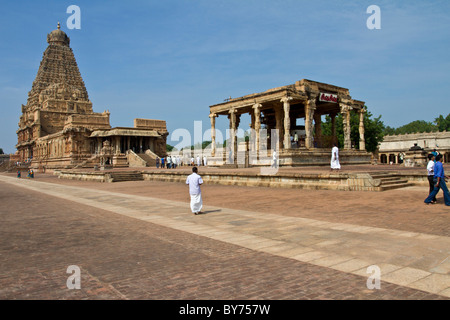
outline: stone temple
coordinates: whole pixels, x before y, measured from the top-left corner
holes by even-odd
[[[272,150],[279,150],[278,155],[280,166],[329,165],[332,145],[337,142],[336,125],[336,115],[340,113],[343,117],[344,146],[339,154],[341,164],[367,164],[371,162],[371,154],[365,151],[364,123],[365,103],[351,97],[348,89],[329,84],[303,79],[290,85],[274,88],[263,92],[250,94],[242,97],[229,99],[225,102],[210,106],[211,134],[212,143],[210,165],[223,165],[232,164],[254,166],[270,164]],[[215,121],[218,116],[226,116],[229,120],[229,127],[230,137],[227,150],[216,150],[216,138]],[[236,136],[240,123],[240,119],[243,114],[249,114],[251,118],[250,126],[252,134],[250,141],[243,150],[238,146]],[[355,149],[351,139],[350,121],[352,113],[357,113],[359,117],[359,149]],[[332,132],[330,136],[325,136],[321,131],[321,118],[324,114],[331,116]],[[297,136],[298,140],[292,143],[291,137]]]
[[[135,163],[152,165],[157,156],[164,156],[166,152],[166,139],[168,135],[165,121],[148,119],[134,119],[134,127],[121,127],[111,128],[109,111],[98,113],[94,111],[81,75],[73,52],[70,46],[70,38],[61,30],[58,22],[58,28],[47,35],[48,46],[44,53],[36,77],[28,94],[27,104],[22,106],[22,111],[17,132],[18,140],[16,147],[21,162],[31,161],[31,167],[60,168],[89,167],[96,165],[109,165],[113,167],[126,167]]]

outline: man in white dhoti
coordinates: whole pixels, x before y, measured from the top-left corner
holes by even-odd
[[[197,165],[198,167],[201,166],[201,160],[200,156],[197,156],[196,161],[197,161]]]
[[[193,173],[187,177],[186,184],[190,185],[189,186],[189,191],[191,199],[190,203],[191,211],[196,215],[203,212],[201,212],[202,206],[202,198],[200,186],[203,182],[202,178],[197,174],[198,170],[196,166],[192,168]]]
[[[340,170],[341,167],[339,161],[339,151],[337,146],[335,142],[333,149],[332,147],[331,167],[331,170]]]
[[[203,165],[206,166],[207,166],[207,158],[205,155],[203,158]]]

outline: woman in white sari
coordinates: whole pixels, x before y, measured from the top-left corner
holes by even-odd
[[[339,150],[335,142],[333,149],[332,147],[331,165],[331,170],[340,170],[341,167],[339,161]]]

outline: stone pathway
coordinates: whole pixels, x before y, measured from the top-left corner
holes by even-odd
[[[351,274],[368,277],[367,268],[374,265],[379,267],[381,272],[381,283],[386,282],[443,296],[450,297],[450,237],[397,230],[323,221],[296,217],[288,217],[275,214],[245,211],[208,206],[204,214],[196,216],[191,214],[186,203],[126,194],[110,192],[16,178],[0,175],[0,181],[24,188],[67,200],[105,210],[173,229],[236,245],[259,252],[287,258],[314,265],[329,268]]]

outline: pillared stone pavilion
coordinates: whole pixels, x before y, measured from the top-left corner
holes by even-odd
[[[210,163],[219,165],[230,163],[229,153],[234,154],[234,158],[230,161],[239,164],[239,151],[237,145],[236,133],[239,127],[241,114],[251,114],[250,128],[253,129],[248,150],[250,158],[240,157],[246,160],[248,165],[266,165],[270,162],[272,150],[279,150],[279,161],[280,165],[294,166],[299,165],[324,165],[330,163],[331,150],[333,143],[337,142],[335,118],[339,112],[343,115],[344,146],[340,153],[341,163],[347,163],[357,164],[370,162],[371,156],[365,149],[364,126],[364,102],[352,98],[348,89],[324,83],[303,79],[294,84],[271,89],[263,92],[230,99],[222,103],[210,106],[211,134],[212,146],[211,150],[212,158]],[[226,116],[229,120],[230,137],[228,150],[217,155],[216,146],[215,120],[219,116]],[[355,149],[352,144],[350,132],[350,117],[352,112],[359,113],[359,150]],[[321,131],[321,115],[330,115],[332,123],[332,136],[324,136]],[[304,125],[297,125],[297,119],[304,119]],[[291,137],[298,136],[298,142],[292,143]]]

